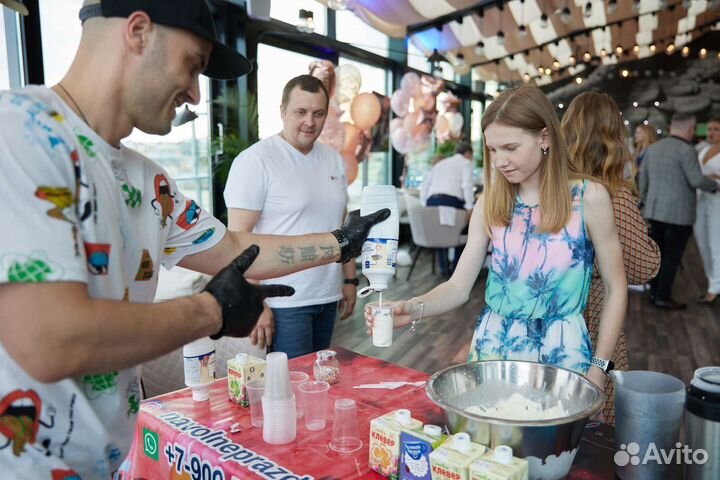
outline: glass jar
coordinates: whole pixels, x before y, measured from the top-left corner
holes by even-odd
[[[336,352],[332,350],[321,350],[316,353],[316,358],[313,369],[315,380],[327,382],[329,384],[334,384],[338,382],[340,378],[340,367],[339,362],[336,357]]]

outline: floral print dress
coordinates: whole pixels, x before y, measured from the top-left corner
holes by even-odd
[[[583,197],[587,181],[571,185],[573,208],[569,221],[560,231],[553,233],[538,233],[541,212],[539,206],[529,206],[517,195],[510,225],[492,227],[492,255],[486,290],[486,306],[479,318],[473,336],[468,361],[499,359],[532,361],[570,369],[585,375],[590,365],[592,347],[585,321],[582,314],[586,307],[593,269],[594,250],[585,225],[583,210]]]

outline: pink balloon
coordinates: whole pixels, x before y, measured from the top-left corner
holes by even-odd
[[[345,139],[343,147],[341,151],[343,153],[350,153],[354,155],[356,149],[359,143],[360,130],[354,125],[346,122],[343,123],[344,131],[344,135]]]
[[[406,115],[408,111],[409,105],[409,97],[405,91],[398,89],[392,94],[391,99],[391,109],[397,116],[402,117]]]
[[[377,96],[372,93],[361,93],[354,98],[351,104],[351,117],[356,127],[362,130],[370,129],[379,119],[381,115],[381,105]]]
[[[395,118],[390,121],[389,130],[391,132],[392,132],[399,128],[403,128],[403,119],[401,118]]]
[[[359,170],[359,166],[357,161],[353,153],[348,152],[344,152],[341,154],[344,160],[346,176],[348,185],[352,184],[356,180]]]
[[[420,112],[416,111],[407,114],[403,119],[403,128],[409,132],[416,127],[420,120]]]
[[[409,96],[413,97],[419,94],[421,85],[420,77],[416,73],[412,72],[408,72],[402,77],[401,82],[401,89],[405,91]]]
[[[395,150],[402,154],[408,153],[410,149],[410,143],[412,138],[408,132],[405,128],[397,128],[393,131],[391,131],[390,136],[391,144]]]

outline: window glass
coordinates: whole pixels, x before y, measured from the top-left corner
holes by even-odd
[[[62,78],[70,66],[80,41],[81,31],[81,25],[78,15],[79,11],[83,4],[83,0],[39,0],[39,6],[43,52],[43,61],[45,80],[45,85],[54,85]]]
[[[10,55],[7,49],[6,36],[4,9],[0,6],[0,90],[4,90],[10,88],[9,67],[9,59]]]
[[[388,57],[389,41],[388,36],[372,27],[357,17],[354,13],[349,10],[336,11],[336,39],[340,41],[348,43],[362,49],[384,57]]]
[[[360,163],[358,177],[349,187],[349,209],[358,208],[360,203],[362,188],[366,185],[391,183],[390,175],[391,175],[389,151],[371,151],[366,160]],[[350,64],[356,67],[361,75],[360,93],[367,92],[376,92],[384,95],[388,95],[388,75],[384,69],[348,59],[341,56],[339,60],[340,65]],[[350,121],[350,114],[347,110],[340,121]]]
[[[425,54],[419,49],[415,46],[413,42],[407,39],[407,65],[412,68],[425,72],[430,73],[430,65]]]
[[[483,158],[482,133],[481,127],[482,109],[482,102],[475,100],[471,101],[471,125],[470,138],[473,149],[476,168],[475,171],[475,176],[476,182],[482,184],[484,180],[482,172]]]
[[[326,9],[322,4],[315,0],[272,0],[271,5],[271,17],[295,26],[298,22],[300,9],[312,11],[315,25],[315,33],[322,35],[327,34]]]
[[[258,94],[258,130],[260,139],[264,139],[281,131],[283,126],[280,114],[280,107],[283,89],[289,80],[299,75],[309,73],[309,64],[317,59],[313,57],[282,49],[263,44],[259,44],[258,49],[258,70],[257,74]],[[281,70],[277,67],[281,65]]]

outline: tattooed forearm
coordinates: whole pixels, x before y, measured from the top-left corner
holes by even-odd
[[[326,247],[319,247],[322,252],[322,259],[331,259],[335,257],[336,255],[336,250],[334,246],[328,246]]]
[[[277,249],[277,253],[280,258],[281,262],[286,264],[291,265],[295,264],[295,248],[286,246],[281,246]]]
[[[300,247],[300,256],[301,254],[300,262],[312,262],[318,259],[320,257],[317,253],[317,248],[314,246],[310,246],[306,247]]]

